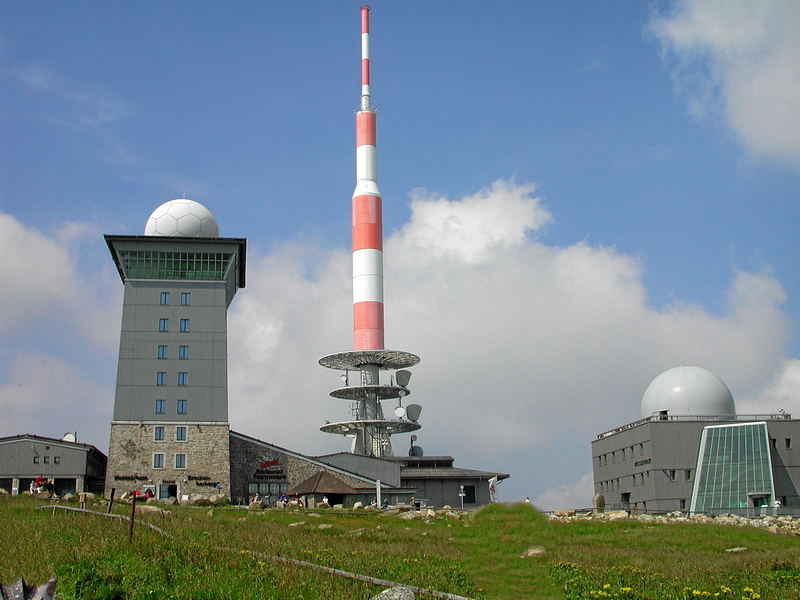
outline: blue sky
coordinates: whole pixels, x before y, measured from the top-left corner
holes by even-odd
[[[414,380],[422,404],[426,451],[454,454],[460,464],[510,472],[507,497],[585,498],[589,440],[594,433],[637,418],[640,395],[652,377],[676,364],[698,361],[728,382],[739,405],[771,410],[798,405],[800,207],[800,55],[792,28],[800,22],[796,3],[641,2],[412,2],[372,4],[373,101],[378,108],[379,173],[387,241],[387,342],[423,357]],[[349,203],[354,181],[353,114],[359,99],[359,2],[118,2],[4,2],[0,22],[0,214],[5,231],[4,277],[16,291],[0,305],[0,406],[8,416],[0,435],[29,431],[51,436],[84,426],[83,438],[106,448],[115,373],[121,290],[100,234],[137,234],[156,205],[184,195],[210,207],[226,236],[249,238],[249,284],[231,308],[231,355],[252,368],[230,368],[232,427],[310,453],[337,449],[343,442],[315,430],[321,420],[347,412],[325,396],[337,384],[315,359],[349,345],[348,273]],[[75,381],[71,389],[28,378],[38,360]],[[251,376],[267,359],[281,385],[267,385]],[[427,235],[433,223],[458,223],[456,239]],[[297,401],[321,403],[311,420],[287,409]],[[58,419],[46,407],[53,389],[65,396]],[[492,440],[495,451],[477,452],[472,436]],[[519,316],[514,321],[491,326],[498,313]],[[588,415],[576,420],[553,404]],[[510,352],[521,361],[508,374]],[[29,245],[25,258],[11,240]],[[528,372],[528,360],[547,366]],[[528,434],[514,428],[530,419]],[[479,371],[482,382],[462,381]]]

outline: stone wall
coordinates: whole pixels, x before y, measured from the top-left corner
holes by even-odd
[[[362,480],[339,473],[324,465],[290,455],[271,445],[254,442],[231,436],[230,441],[231,487],[231,497],[233,501],[249,497],[248,486],[252,483],[285,483],[290,488],[304,481],[320,471],[326,471],[350,487],[357,488],[370,487],[369,483]]]
[[[223,494],[230,494],[229,427],[227,423],[201,424],[170,423],[112,423],[105,491],[108,496],[112,487],[116,488],[117,494],[135,489],[141,490],[144,485],[176,485],[178,495],[196,493],[208,495],[216,491],[214,484],[219,483]],[[186,469],[175,469],[175,453],[186,454]],[[175,441],[175,426],[186,426],[186,441]],[[153,468],[153,453],[164,453],[164,468]],[[163,442],[154,440],[154,430],[155,426],[163,426],[165,433]]]

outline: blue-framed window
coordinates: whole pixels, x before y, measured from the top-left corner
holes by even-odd
[[[180,331],[183,332],[189,332],[190,330],[190,320],[187,318],[183,318],[185,319],[180,319]]]
[[[159,331],[162,332],[167,332],[169,329],[169,325],[168,327],[169,322],[168,318],[160,318],[159,321]]]
[[[186,469],[186,453],[175,453],[175,469]]]
[[[177,426],[175,430],[175,441],[187,441],[187,426]]]
[[[178,399],[180,400],[177,400],[176,410],[177,414],[187,414],[187,400],[183,399]]]
[[[181,295],[181,305],[187,306],[190,305],[190,293],[188,292],[182,292]]]
[[[188,359],[189,357],[189,346],[187,345],[180,345],[179,348],[178,358],[181,359]]]
[[[179,372],[178,374],[177,381],[177,385],[180,386],[187,386],[188,384],[188,372]]]
[[[154,440],[157,441],[163,441],[165,438],[165,430],[164,426],[155,426],[154,429]]]
[[[170,293],[168,292],[161,292],[160,295],[160,304],[163,305],[168,305],[169,303],[169,299]]]
[[[156,385],[161,386],[166,385],[166,372],[157,372],[156,383]]]
[[[155,413],[158,414],[165,414],[165,399],[156,399],[155,404]]]
[[[157,358],[162,359],[166,359],[167,357],[167,345],[158,345],[157,354]]]
[[[164,453],[153,453],[153,468],[158,469],[164,469]]]

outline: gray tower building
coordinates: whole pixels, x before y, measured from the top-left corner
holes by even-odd
[[[117,378],[105,491],[150,488],[159,498],[177,497],[195,492],[207,494],[215,489],[230,494],[230,459],[227,384],[227,309],[238,289],[245,286],[246,239],[218,237],[217,223],[204,205],[181,198],[161,205],[149,218],[143,236],[104,236],[124,285],[124,295]]]

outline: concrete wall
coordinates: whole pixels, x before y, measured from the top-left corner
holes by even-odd
[[[125,282],[119,356],[113,419],[117,421],[161,420],[166,421],[228,421],[227,374],[227,327],[225,282],[167,281],[134,280]],[[187,400],[187,415],[177,414],[177,399]],[[156,399],[165,399],[165,415],[155,414]],[[188,373],[188,386],[178,386],[178,372]],[[167,359],[158,359],[158,345],[167,345]],[[179,359],[179,347],[183,345],[188,346],[188,359]],[[182,292],[189,292],[191,305],[180,305]],[[168,332],[159,332],[159,320],[168,318]],[[189,319],[189,332],[180,332],[180,319]],[[157,372],[166,372],[165,385],[157,386]],[[161,292],[169,292],[169,305],[160,305]]]
[[[462,478],[447,479],[443,478],[420,479],[408,478],[402,478],[403,487],[413,487],[417,489],[415,499],[425,499],[428,505],[439,507],[446,505],[456,508],[461,508],[461,499],[458,494],[461,485],[475,487],[475,503],[468,503],[465,498],[464,508],[474,508],[489,503],[488,481],[484,479]]]

